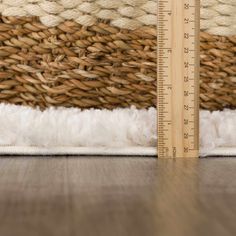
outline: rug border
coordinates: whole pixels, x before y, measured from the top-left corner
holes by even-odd
[[[157,154],[157,149],[154,147],[130,147],[118,148],[96,147],[52,147],[48,148],[42,147],[35,147],[13,146],[2,146],[0,149],[0,155],[2,156],[7,155],[11,155],[15,156],[15,155],[38,156],[52,156],[50,155],[59,156],[65,156],[69,155],[78,156],[147,156],[151,156],[155,157]],[[236,147],[219,147],[221,148],[216,148],[204,154],[201,154],[201,156],[236,156]]]

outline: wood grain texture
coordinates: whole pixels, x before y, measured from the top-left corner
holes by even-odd
[[[166,236],[231,235],[236,235],[235,219],[236,215],[236,159],[179,159],[181,160],[146,158],[78,158],[6,157],[0,159],[0,236],[74,236],[78,235],[115,236],[148,236],[157,235]]]

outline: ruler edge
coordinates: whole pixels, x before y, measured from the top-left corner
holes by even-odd
[[[194,84],[196,88],[195,92],[196,91],[198,99],[197,99],[194,113],[197,114],[194,118],[194,126],[195,130],[194,132],[194,136],[197,136],[197,142],[194,148],[195,148],[196,153],[197,157],[194,158],[199,158],[200,156],[200,149],[199,151],[200,146],[200,142],[199,127],[200,127],[199,120],[200,122],[199,115],[199,111],[200,113],[199,106],[200,103],[199,98],[200,86],[199,82],[200,76],[200,15],[201,5],[200,0],[194,0],[195,2],[195,38],[195,65],[194,78],[195,76]],[[158,141],[159,143],[159,134],[158,129],[159,125],[158,104],[158,93],[159,95],[158,86],[158,70],[159,46],[158,42],[159,26],[159,19],[158,21],[159,13],[159,0],[157,0],[157,100],[157,138],[157,158],[163,158],[161,159],[171,158],[169,157],[160,157],[159,154]],[[189,157],[182,157],[183,158],[191,158]],[[181,157],[179,157],[176,157],[177,159]],[[175,157],[170,157],[173,158]]]
[[[198,98],[196,102],[196,105],[195,110],[196,108],[195,114],[197,114],[197,116],[195,118],[195,127],[197,131],[197,134],[194,134],[198,137],[197,139],[197,143],[195,149],[197,149],[198,155],[199,158],[200,156],[200,137],[199,133],[200,127],[200,85],[200,17],[201,5],[200,0],[195,0],[195,6],[196,4],[195,11],[195,18],[197,19],[195,25],[195,67],[196,65],[195,72],[195,81],[196,91],[198,95]]]

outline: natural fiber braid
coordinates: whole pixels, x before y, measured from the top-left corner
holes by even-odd
[[[151,104],[155,104],[156,96],[155,88],[156,84],[156,27],[144,27],[132,31],[119,29],[105,22],[99,22],[96,26],[84,27],[73,21],[66,21],[53,28],[48,28],[35,18],[2,17],[0,25],[0,102],[37,106],[44,108],[50,106],[59,106],[88,108],[89,107],[105,108],[126,107],[133,105],[139,108],[147,107]]]
[[[74,20],[81,25],[88,26],[95,25],[99,19],[110,20],[112,25],[120,28],[131,29],[136,29],[144,25],[156,25],[157,19],[156,20],[157,0],[77,0],[52,0],[0,0],[0,13],[5,16],[16,16],[20,17],[25,16],[38,16],[43,24],[49,27],[56,26],[66,20]],[[236,0],[201,0],[201,29],[213,34],[227,36],[232,35],[236,35]]]
[[[201,28],[212,34],[219,35],[227,36],[232,35],[236,35],[236,1],[234,0],[201,0]]]
[[[73,21],[65,21],[56,27],[49,28],[39,22],[37,18],[1,17],[0,22],[0,102],[12,103],[44,108],[51,106],[61,106],[87,108],[91,107],[102,108],[128,107],[134,105],[138,108],[145,108],[156,105],[156,27],[143,27],[133,31],[120,29],[111,25],[107,22],[99,22],[96,26],[84,27]],[[201,32],[201,60],[200,83],[201,90],[200,101],[201,108],[216,110],[226,108],[236,108],[236,36],[224,37]]]
[[[219,110],[227,107],[230,108],[236,108],[236,36],[225,37],[223,36],[216,36],[206,33],[201,32],[201,56],[200,79],[200,83],[201,91],[200,96],[201,102],[200,104],[202,108],[210,110]]]
[[[111,20],[111,25],[121,28],[130,29],[136,29],[144,25],[156,25],[156,18],[157,0],[99,0],[96,1],[92,0],[61,0],[57,1],[35,0],[0,0],[0,12],[4,16],[16,16],[20,17],[27,16],[38,16],[43,24],[49,27],[57,26],[62,22],[66,20],[74,20],[78,23],[85,26],[95,25],[98,19]]]

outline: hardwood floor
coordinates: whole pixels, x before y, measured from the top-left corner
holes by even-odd
[[[179,160],[159,160],[152,158],[130,158],[58,157],[53,158],[45,157],[1,157],[0,162],[0,236],[94,236],[153,236],[173,236],[236,235],[236,158],[218,158]]]

